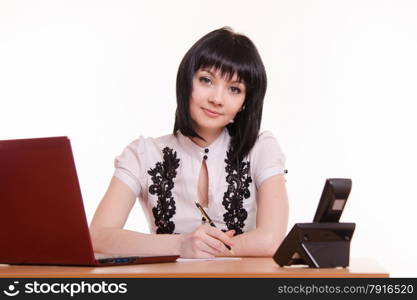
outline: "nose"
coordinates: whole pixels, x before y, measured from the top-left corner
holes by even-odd
[[[224,101],[223,89],[222,87],[218,87],[214,89],[213,89],[211,94],[210,95],[208,101],[216,105],[223,105]]]

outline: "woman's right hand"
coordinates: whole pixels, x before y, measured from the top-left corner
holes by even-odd
[[[182,234],[180,241],[180,256],[184,258],[212,258],[221,254],[228,250],[224,244],[228,245],[233,247],[234,243],[230,240],[232,236],[233,238],[234,230],[230,230],[226,232],[222,232],[220,229],[207,225],[200,225],[194,232],[187,234]]]

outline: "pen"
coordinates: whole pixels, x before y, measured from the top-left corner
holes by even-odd
[[[207,214],[201,205],[197,202],[195,202],[195,203],[197,207],[200,211],[204,219],[207,220],[210,225],[210,226],[215,227],[217,226],[214,223]],[[224,244],[227,249],[230,250],[231,250],[231,247],[228,245]]]

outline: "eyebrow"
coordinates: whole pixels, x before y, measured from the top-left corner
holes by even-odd
[[[210,74],[211,76],[216,77],[215,74],[208,69],[201,69],[201,71],[204,71]],[[245,85],[245,84],[243,80],[240,81],[237,80],[233,81],[228,81],[231,83],[237,83]]]

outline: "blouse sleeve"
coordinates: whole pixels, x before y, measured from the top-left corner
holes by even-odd
[[[251,164],[251,168],[253,168],[254,181],[256,188],[259,188],[264,180],[265,180],[272,176],[279,174],[284,174],[285,170],[285,162],[286,158],[279,145],[276,139],[271,132],[267,131],[263,131],[259,136],[257,141],[254,146],[253,151],[253,155]]]
[[[128,185],[137,198],[141,191],[145,176],[146,167],[145,162],[145,155],[144,144],[145,140],[142,136],[128,145],[119,156],[116,157],[114,161],[115,171],[113,175]]]

